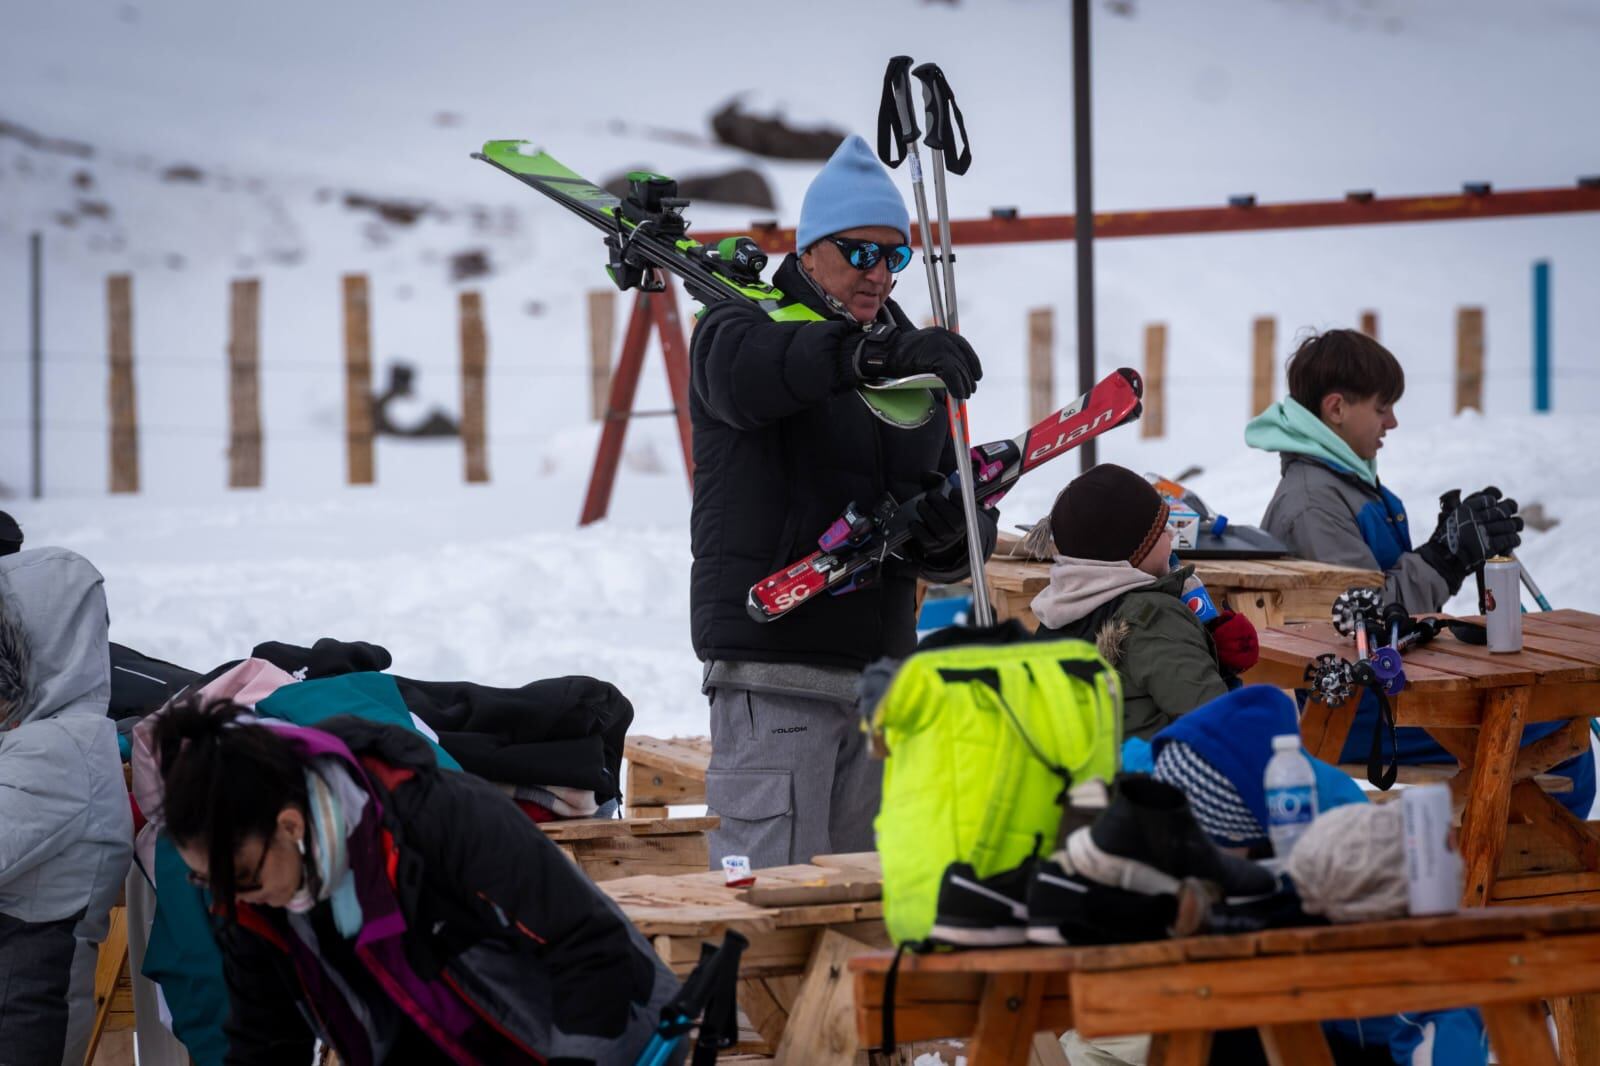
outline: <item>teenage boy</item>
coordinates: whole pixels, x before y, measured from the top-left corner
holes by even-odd
[[[1397,427],[1394,408],[1405,390],[1404,372],[1396,357],[1374,339],[1355,330],[1339,329],[1308,337],[1288,361],[1289,398],[1269,407],[1246,427],[1246,444],[1281,456],[1281,478],[1261,525],[1302,558],[1385,572],[1386,600],[1402,603],[1413,614],[1437,611],[1490,556],[1508,553],[1518,547],[1523,523],[1515,503],[1490,486],[1452,505],[1443,501],[1437,526],[1427,542],[1414,551],[1404,506],[1378,479],[1376,459],[1387,432]]]
[[[1387,432],[1397,427],[1394,408],[1405,390],[1404,370],[1395,356],[1375,340],[1355,330],[1336,329],[1306,338],[1288,363],[1289,398],[1272,405],[1246,426],[1246,444],[1281,456],[1281,479],[1260,524],[1299,557],[1384,572],[1386,601],[1401,603],[1411,614],[1437,612],[1489,558],[1518,548],[1523,525],[1516,502],[1490,486],[1457,501],[1452,493],[1442,498],[1437,525],[1428,540],[1414,551],[1403,503],[1378,480],[1376,459]],[[1594,759],[1587,751],[1551,771],[1573,779],[1574,790],[1553,797],[1586,819],[1595,794]],[[1454,761],[1420,728],[1401,728],[1397,737],[1396,761],[1407,764]],[[1375,699],[1363,698],[1341,761],[1366,762],[1379,713]],[[1528,726],[1523,733],[1524,745],[1555,731],[1565,722]]]

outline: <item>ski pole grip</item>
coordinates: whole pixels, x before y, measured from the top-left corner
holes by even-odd
[[[895,169],[906,158],[908,145],[913,144],[921,134],[911,104],[910,71],[913,61],[912,57],[902,55],[891,58],[886,70],[880,106],[878,128],[878,156],[888,166]]]
[[[964,174],[970,166],[971,154],[963,117],[944,74],[937,64],[929,62],[917,67],[910,72],[922,82],[927,133],[923,140],[929,149],[942,151],[947,169],[958,175]],[[958,135],[961,148],[957,152]]]

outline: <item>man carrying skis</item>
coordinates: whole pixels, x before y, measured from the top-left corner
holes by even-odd
[[[787,296],[822,316],[822,321],[780,322],[741,300],[711,307],[693,335],[691,408],[696,469],[692,519],[691,629],[710,704],[713,751],[706,782],[708,808],[722,819],[710,847],[713,868],[728,854],[747,855],[755,868],[808,861],[816,854],[869,850],[880,794],[880,769],[868,761],[867,739],[854,713],[856,683],[865,664],[882,656],[904,657],[915,645],[915,578],[949,582],[966,577],[969,569],[961,501],[954,491],[931,492],[918,506],[911,543],[872,574],[873,583],[842,595],[825,597],[767,625],[746,614],[747,593],[755,582],[816,549],[817,539],[852,501],[869,508],[886,495],[903,501],[943,481],[957,463],[942,403],[922,425],[907,429],[881,420],[857,392],[864,381],[932,373],[960,400],[973,393],[982,367],[968,342],[944,328],[917,329],[890,297],[894,274],[910,263],[910,220],[902,198],[864,140],[848,137],[810,185],[803,203],[796,246],[772,279]],[[985,557],[994,545],[995,515],[979,511]]]

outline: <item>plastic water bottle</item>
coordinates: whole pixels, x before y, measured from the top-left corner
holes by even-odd
[[[1317,811],[1314,770],[1301,750],[1301,739],[1297,733],[1274,736],[1272,743],[1274,754],[1267,765],[1264,781],[1269,823],[1268,828],[1275,856],[1281,861],[1287,860],[1295,844],[1316,817]]]

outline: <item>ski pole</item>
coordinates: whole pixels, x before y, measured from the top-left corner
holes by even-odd
[[[938,219],[946,328],[959,333],[959,320],[946,185],[946,168],[960,176],[970,167],[971,153],[962,115],[942,71],[935,63],[924,63],[911,71],[923,84],[925,123],[923,141],[933,161],[935,196]],[[988,599],[986,582],[982,579],[984,561],[978,532],[980,528],[973,478],[962,475],[960,484],[968,547],[969,568],[974,590],[974,617],[980,626],[993,625],[993,611]],[[970,426],[965,400],[951,405],[952,429],[957,456],[971,456]],[[930,250],[926,222],[922,226],[925,258]],[[961,151],[956,150],[956,133],[959,128]],[[970,464],[962,464],[963,475]]]
[[[917,67],[910,73],[922,81],[926,124],[922,143],[930,150],[934,166],[934,179],[939,226],[940,256],[949,329],[960,332],[953,264],[955,260],[951,245],[946,187],[946,169],[957,175],[965,174],[971,163],[971,154],[963,117],[941,68],[930,62]],[[956,137],[959,130],[961,150],[956,150]]]
[[[947,318],[934,255],[918,140],[921,135],[911,104],[909,72],[913,59],[908,56],[896,56],[891,59],[885,75],[885,96],[880,108],[880,155],[889,166],[896,167],[903,159],[908,161],[918,219],[919,231],[933,314],[936,324],[946,328]],[[892,160],[884,156],[884,106],[892,107],[893,134],[901,150],[901,158]]]
[[[1541,611],[1547,612],[1553,610],[1551,603],[1544,595],[1524,564],[1519,560],[1519,570],[1522,583],[1538,605]]]
[[[912,60],[907,55],[892,58],[887,69],[879,122],[880,158],[892,168],[909,159],[922,250],[935,325],[953,330],[956,324],[949,313],[940,284],[929,219],[929,212],[917,141],[920,133],[912,110],[909,71]],[[978,626],[992,626],[993,615],[984,578],[982,550],[965,402],[952,397],[946,390],[947,419],[957,460],[957,472],[967,533],[969,571],[973,592],[973,616]],[[937,188],[941,209],[941,236],[948,246],[948,217],[942,178],[943,156],[934,152]],[[927,106],[931,122],[938,121],[937,103],[931,89]],[[930,63],[931,76],[924,81],[925,87],[934,79],[943,84],[943,74]],[[898,158],[892,158],[887,145],[891,135],[902,152]],[[944,86],[943,98],[949,100],[948,86]],[[942,137],[941,146],[950,143],[949,137]],[[885,116],[885,108],[892,108],[891,116]],[[947,258],[945,268],[948,277],[950,266]]]

